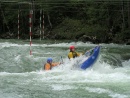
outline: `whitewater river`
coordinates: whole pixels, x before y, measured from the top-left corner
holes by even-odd
[[[69,45],[75,45],[78,51],[82,52],[90,49],[98,45],[96,44],[92,44],[87,42],[85,43],[81,42],[59,41],[50,41],[44,40],[40,41],[38,40],[32,41],[32,54],[30,57],[29,53],[30,49],[28,40],[0,40],[0,98],[130,98],[130,46],[126,45],[110,44],[99,44],[101,47],[100,55],[96,63],[90,68],[86,70],[82,70],[78,68],[74,68],[73,62],[70,63],[67,57],[69,50]],[[42,70],[45,62],[48,57],[53,57],[54,61],[59,62],[63,61],[63,64],[54,68],[50,71],[46,71]],[[82,55],[79,59],[83,59]]]

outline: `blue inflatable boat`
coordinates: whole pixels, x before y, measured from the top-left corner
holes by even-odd
[[[85,53],[85,56],[89,58],[85,60],[81,65],[81,69],[85,69],[84,70],[89,67],[93,65],[97,59],[99,55],[100,51],[100,46],[96,46],[96,47],[89,51]]]

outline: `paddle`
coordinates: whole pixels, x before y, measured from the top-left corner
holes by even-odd
[[[63,64],[63,59],[61,55],[61,64]]]

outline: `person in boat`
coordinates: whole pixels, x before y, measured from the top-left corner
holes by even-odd
[[[68,58],[70,59],[75,58],[83,54],[81,53],[79,53],[75,51],[75,46],[71,46],[69,47],[70,51],[68,54]]]
[[[79,53],[75,51],[75,46],[71,46],[69,47],[70,51],[68,54],[68,58],[71,59],[79,56],[82,55],[90,56],[93,52],[93,49],[95,48],[88,50],[88,52],[83,53]]]
[[[44,70],[51,70],[52,68],[52,67],[60,65],[62,63],[57,62],[53,62],[52,58],[47,58],[47,61],[45,65],[44,66]]]

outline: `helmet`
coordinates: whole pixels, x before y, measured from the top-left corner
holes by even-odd
[[[47,58],[47,62],[50,63],[48,62],[52,62],[52,58]]]
[[[75,46],[70,46],[70,50],[75,49]]]

